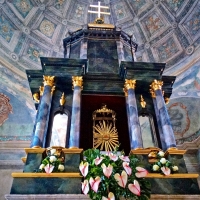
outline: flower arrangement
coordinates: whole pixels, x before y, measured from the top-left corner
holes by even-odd
[[[89,195],[90,199],[101,200],[118,200],[122,196],[126,199],[140,199],[144,200],[150,198],[151,187],[149,182],[145,180],[145,176],[148,174],[147,170],[139,166],[139,159],[134,155],[126,156],[122,153],[119,157],[116,152],[108,152],[105,154],[100,153],[99,149],[89,149],[84,151],[83,155],[85,159],[81,162],[79,167],[80,171],[84,178],[82,185],[82,191],[85,195]]]
[[[60,160],[56,154],[56,149],[51,149],[48,154],[46,158],[42,160],[42,163],[39,168],[38,172],[46,172],[48,174],[54,172],[60,172],[64,170],[64,165],[62,165],[62,160]]]
[[[155,172],[160,172],[167,176],[168,175],[169,175],[174,172],[177,172],[178,170],[178,166],[173,165],[170,161],[165,158],[164,155],[165,155],[163,151],[159,151],[157,154],[157,156],[156,157],[160,160],[156,162],[152,165],[152,170]]]

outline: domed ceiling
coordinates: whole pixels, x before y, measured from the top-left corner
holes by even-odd
[[[20,128],[20,135],[30,135],[35,114],[34,105],[29,88],[25,71],[27,69],[41,69],[40,61],[40,57],[63,57],[63,39],[67,37],[71,31],[75,31],[82,28],[86,28],[88,23],[94,21],[96,14],[88,14],[89,4],[98,4],[98,0],[0,0],[0,63],[1,81],[0,91],[9,97],[14,108],[19,107],[25,104],[26,108],[19,118],[23,118],[26,128]],[[167,63],[164,74],[169,75],[182,76],[182,78],[178,78],[177,87],[181,87],[183,76],[185,73],[189,84],[191,79],[188,70],[195,69],[198,75],[199,71],[195,66],[200,66],[200,5],[200,1],[196,0],[116,0],[101,0],[101,4],[110,7],[111,16],[104,16],[104,22],[113,24],[118,28],[129,34],[138,45],[138,49],[136,53],[137,61],[148,62],[161,62]],[[10,133],[11,141],[14,133],[8,126],[3,130],[3,136],[5,132]],[[200,90],[200,76],[192,75],[196,77],[197,90]],[[13,123],[17,121],[11,115],[10,119]],[[18,111],[13,109],[13,116]],[[30,117],[25,121],[24,115]],[[2,134],[0,140],[4,140]],[[31,129],[27,128],[28,123]]]

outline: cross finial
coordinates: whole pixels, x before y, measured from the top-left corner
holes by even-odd
[[[108,9],[110,8],[106,6],[102,6],[100,5],[101,3],[102,2],[98,1],[98,5],[90,5],[90,7],[93,7],[98,8],[98,11],[92,11],[88,10],[89,13],[94,13],[98,14],[98,18],[100,18],[100,14],[110,15],[110,13],[108,12],[101,12],[101,8]]]

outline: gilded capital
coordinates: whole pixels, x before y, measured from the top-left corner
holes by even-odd
[[[43,83],[45,87],[47,85],[52,87],[53,86],[55,82],[54,81],[55,76],[43,76]]]
[[[152,90],[156,91],[157,90],[162,89],[163,81],[154,80],[150,86]]]
[[[125,85],[124,86],[127,90],[131,89],[135,89],[136,84],[136,80],[133,80],[125,79]]]
[[[72,76],[72,82],[73,86],[72,89],[76,86],[77,86],[81,87],[82,90],[83,88],[83,86],[82,86],[83,82],[83,77],[81,76]]]

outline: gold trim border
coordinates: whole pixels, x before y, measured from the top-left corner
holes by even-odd
[[[43,153],[47,150],[44,148],[26,148],[24,149],[26,153],[26,154],[31,153]]]
[[[62,152],[65,154],[69,154],[74,153],[75,154],[79,154],[83,152],[83,149],[75,148],[70,148],[68,149],[62,149]]]
[[[141,155],[142,154],[143,155],[147,155],[151,152],[154,151],[158,151],[156,152],[163,151],[159,148],[155,147],[149,147],[151,148],[142,149],[144,148],[132,149],[131,148],[130,154],[134,154]]]
[[[148,173],[146,177],[144,178],[198,178],[199,176],[199,174],[192,174],[180,173],[172,174],[168,175],[168,176],[157,173]]]
[[[82,178],[82,175],[79,173],[52,173],[48,174],[44,173],[28,173],[18,172],[14,172],[11,174],[13,178]],[[167,176],[159,173],[148,173],[146,177],[144,178],[187,178],[198,178],[199,176],[199,174],[191,174],[181,173],[171,174]]]
[[[179,155],[183,155],[188,151],[186,150],[173,149],[169,149],[165,152],[167,153],[171,155],[172,154]]]
[[[11,174],[13,178],[82,178],[82,174],[81,176],[80,173],[49,173],[51,174],[43,173],[28,173],[18,172],[14,172]]]
[[[155,151],[160,152],[158,151],[163,151],[162,149],[155,147],[149,147],[151,148],[141,149],[143,148],[135,149],[131,149],[130,154],[143,155],[148,155],[150,152]],[[170,149],[166,150],[165,155],[174,155],[172,154],[177,155],[183,155],[188,151],[186,150],[181,150],[174,148],[168,148]]]

